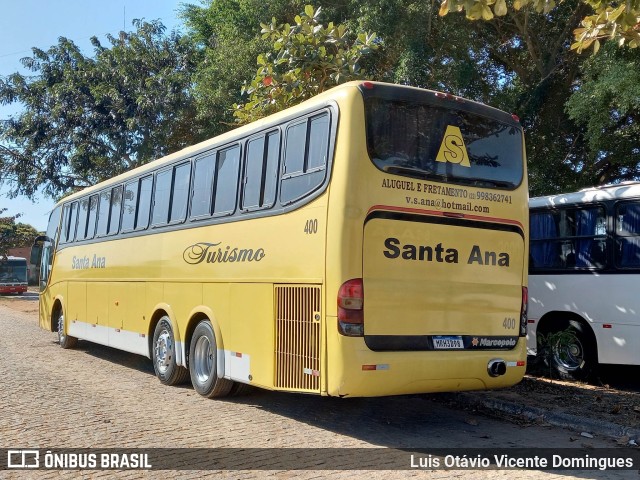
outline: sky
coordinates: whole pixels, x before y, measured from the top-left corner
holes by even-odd
[[[132,20],[144,18],[146,20],[160,19],[168,30],[180,29],[182,23],[178,17],[180,5],[187,3],[201,4],[199,0],[111,0],[107,1],[85,0],[0,0],[0,77],[5,77],[17,71],[25,73],[20,62],[21,58],[30,56],[32,46],[45,50],[57,43],[59,37],[66,37],[78,45],[86,55],[92,55],[93,49],[89,40],[92,36],[96,36],[107,45],[105,34],[110,33],[115,36],[124,29],[128,31],[132,30]],[[35,203],[24,197],[9,199],[6,195],[7,187],[0,187],[0,209],[8,208],[1,216],[20,214],[19,222],[30,224],[39,230],[45,230],[49,214],[55,204],[52,199],[39,195],[36,199]],[[19,108],[12,106],[0,106],[0,119],[4,119],[19,112]]]

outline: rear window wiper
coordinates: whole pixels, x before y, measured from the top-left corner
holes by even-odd
[[[491,187],[500,188],[514,188],[515,184],[512,182],[500,180],[486,179],[482,178],[464,177],[460,177],[461,180],[471,185],[475,186],[491,188]]]
[[[421,169],[412,167],[406,167],[394,165],[386,165],[381,169],[386,173],[393,173],[402,174],[419,178],[431,179],[436,178],[440,178],[441,176],[431,171]]]

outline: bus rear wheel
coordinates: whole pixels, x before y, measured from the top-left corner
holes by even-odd
[[[64,349],[71,349],[76,347],[78,340],[77,338],[66,334],[64,314],[63,310],[59,310],[57,317],[57,326],[58,342],[60,346]]]
[[[154,370],[157,377],[164,385],[175,385],[183,383],[187,380],[189,373],[187,369],[178,365],[176,361],[176,350],[175,339],[169,317],[163,316],[159,321],[154,331],[152,354],[152,358],[154,366]]]
[[[598,363],[596,342],[587,326],[576,320],[564,320],[555,325],[553,332],[559,332],[571,328],[574,334],[571,340],[566,342],[556,341],[555,345],[547,346],[551,348],[550,354],[545,356],[546,362],[550,368],[559,378],[569,380],[588,380],[596,370]]]
[[[195,391],[206,398],[223,397],[229,395],[234,384],[231,380],[225,379],[218,376],[217,367],[218,354],[215,336],[212,326],[208,320],[202,320],[196,327],[193,334],[190,345],[189,368],[192,383]]]

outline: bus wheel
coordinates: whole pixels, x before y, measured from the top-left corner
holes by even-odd
[[[235,381],[234,382],[229,395],[234,397],[237,396],[244,396],[252,393],[255,387],[251,385]]]
[[[70,349],[76,347],[77,343],[77,338],[66,334],[65,331],[65,327],[64,314],[62,310],[60,310],[57,317],[57,325],[58,341],[60,346],[64,349]]]
[[[560,323],[555,331],[562,331],[572,327],[574,334],[574,338],[568,342],[561,345],[559,341],[552,347],[552,351],[550,356],[551,368],[561,379],[574,380],[587,380],[595,370],[597,366],[597,351],[595,341],[585,325],[578,321],[574,320],[569,320]]]
[[[155,374],[161,382],[166,385],[174,385],[185,382],[188,377],[188,370],[180,366],[176,363],[176,349],[175,340],[170,321],[167,316],[163,316],[158,323],[154,331],[152,357]]]
[[[217,346],[213,329],[209,321],[203,320],[196,327],[193,334],[190,345],[189,367],[192,384],[196,392],[207,398],[221,397],[228,396],[235,382],[219,377],[217,373]]]

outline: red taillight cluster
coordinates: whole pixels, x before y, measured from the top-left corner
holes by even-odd
[[[521,307],[520,330],[520,336],[526,336],[527,332],[528,300],[528,287],[522,287],[522,302]]]
[[[347,336],[364,336],[364,292],[362,279],[352,279],[342,284],[339,290],[337,299],[338,311],[338,329],[341,334]]]

